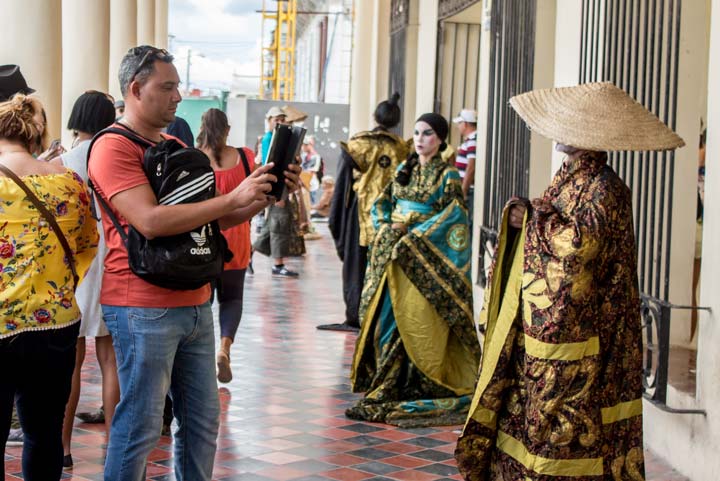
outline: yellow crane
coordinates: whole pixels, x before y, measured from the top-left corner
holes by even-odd
[[[295,84],[295,57],[296,35],[297,0],[263,0],[262,13],[262,39],[263,45],[261,59],[261,82],[259,95],[261,99],[283,100],[288,101],[293,100]],[[267,8],[271,2],[276,4],[276,10],[271,10]],[[265,34],[267,30],[271,33],[267,38]]]

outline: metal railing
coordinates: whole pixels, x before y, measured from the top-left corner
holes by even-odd
[[[647,295],[641,295],[641,315],[643,334],[644,355],[643,360],[643,379],[644,397],[660,409],[666,412],[681,414],[695,414],[706,415],[706,411],[698,409],[679,409],[668,406],[667,401],[669,370],[670,337],[671,315],[673,310],[693,309],[693,307],[674,305]],[[709,308],[700,307],[694,309],[709,310]]]
[[[679,48],[682,0],[582,0],[581,56],[579,82],[610,81],[624,90],[673,129],[676,125]],[[673,310],[694,308],[668,303],[670,278],[675,152],[665,152],[617,152],[609,154],[609,163],[632,190],[638,260],[638,271],[644,344],[644,396],[659,408],[667,412],[687,414],[706,414],[703,410],[673,408],[667,405],[671,321]]]
[[[529,185],[530,131],[509,105],[509,99],[515,95],[533,89],[533,79],[535,36],[536,0],[506,0],[492,2],[491,17],[488,118],[486,122],[487,136],[485,162],[484,204],[480,239],[478,284],[484,287],[486,281],[485,274],[486,256],[493,257],[492,240],[496,239],[504,204],[513,196],[527,197]]]

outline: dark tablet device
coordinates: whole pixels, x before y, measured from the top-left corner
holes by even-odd
[[[295,160],[299,153],[306,131],[304,128],[290,125],[278,124],[274,130],[267,158],[268,163],[273,162],[274,166],[270,171],[278,180],[272,184],[272,189],[270,193],[278,201],[282,200],[285,192],[285,179],[284,172],[290,164],[295,163]]]

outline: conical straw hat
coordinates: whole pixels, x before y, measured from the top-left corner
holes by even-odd
[[[309,115],[303,112],[296,108],[291,105],[286,105],[281,108],[286,113],[286,119],[289,123],[300,122],[306,120]]]
[[[510,104],[531,129],[559,143],[581,149],[599,151],[649,151],[674,149],[684,146],[685,142],[674,132],[646,108],[634,100],[625,92],[609,82],[583,84],[572,87],[535,90],[510,98]]]

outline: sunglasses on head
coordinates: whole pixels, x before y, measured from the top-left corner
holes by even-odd
[[[153,47],[147,49],[136,47],[130,50],[133,55],[139,55],[145,50],[146,50],[140,62],[134,72],[132,76],[130,81],[134,80],[140,71],[152,61],[157,60],[165,60],[171,56],[167,50]]]

